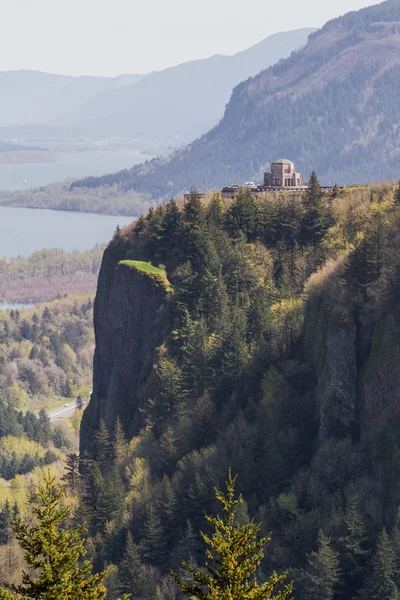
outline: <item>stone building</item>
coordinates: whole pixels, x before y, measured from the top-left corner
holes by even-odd
[[[264,174],[264,187],[271,187],[288,188],[293,187],[297,188],[302,186],[302,175],[295,170],[294,163],[286,159],[281,159],[271,164],[271,172]]]

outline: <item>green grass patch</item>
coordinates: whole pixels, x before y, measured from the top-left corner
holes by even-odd
[[[124,265],[132,268],[136,268],[138,270],[166,276],[165,270],[154,266],[149,263],[142,261],[127,260],[123,260],[119,262],[120,265]]]

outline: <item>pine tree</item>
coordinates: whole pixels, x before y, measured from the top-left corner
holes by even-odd
[[[165,474],[162,481],[161,497],[159,503],[158,503],[162,520],[169,546],[172,546],[176,533],[176,517],[177,499],[169,477]]]
[[[65,471],[63,475],[62,480],[65,484],[73,492],[77,490],[78,484],[80,480],[79,463],[79,459],[78,455],[74,453],[69,453],[67,457],[65,468]]]
[[[395,206],[400,206],[400,180],[398,186],[395,190],[394,195]]]
[[[206,517],[214,531],[212,537],[201,532],[201,537],[207,546],[206,553],[207,560],[204,568],[195,568],[187,563],[183,563],[183,567],[192,579],[191,583],[184,582],[177,574],[172,573],[174,579],[188,598],[195,597],[200,600],[262,600],[272,598],[276,600],[285,600],[292,592],[292,584],[287,585],[282,589],[286,579],[286,575],[279,576],[274,572],[263,584],[259,585],[255,577],[256,570],[260,565],[264,555],[264,545],[270,541],[270,536],[257,540],[260,529],[253,521],[243,525],[237,525],[237,513],[240,506],[243,502],[242,496],[235,497],[235,480],[229,471],[226,495],[215,488],[216,499],[222,504],[224,516]]]
[[[168,426],[165,431],[161,436],[159,442],[159,447],[158,468],[160,472],[165,474],[170,475],[176,462],[177,450],[177,442],[176,438],[175,433],[172,427]]]
[[[118,592],[121,594],[131,594],[134,599],[142,598],[144,594],[143,575],[144,577],[143,568],[140,559],[138,548],[134,543],[132,534],[128,531],[124,554],[118,568]]]
[[[120,465],[125,457],[126,451],[126,443],[125,434],[121,422],[120,418],[118,417],[115,425],[114,432],[112,447],[113,460],[115,465]]]
[[[178,543],[173,553],[172,562],[174,568],[180,567],[182,563],[186,561],[191,564],[193,559],[197,558],[200,548],[200,541],[191,524],[190,520],[187,521],[185,532],[183,536]]]
[[[321,529],[318,535],[318,550],[310,553],[307,558],[307,565],[303,573],[303,580],[305,591],[305,598],[308,600],[332,600],[334,596],[334,592],[340,578],[339,563],[337,555],[331,547],[329,538],[325,536]]]
[[[385,529],[383,529],[378,538],[378,544],[372,562],[372,571],[371,576],[361,592],[361,598],[364,600],[398,600],[400,597],[400,592],[395,582],[396,574],[396,557],[392,543]]]
[[[240,191],[235,197],[227,214],[227,224],[228,230],[232,236],[237,236],[241,234],[245,236],[247,242],[254,239],[256,235],[258,226],[257,217],[257,205],[253,195],[249,189],[245,189]]]
[[[10,541],[12,534],[12,529],[11,524],[13,519],[11,506],[8,500],[6,500],[0,512],[0,544],[6,544]]]
[[[182,214],[174,199],[173,201],[172,199],[166,206],[162,227],[162,231],[160,243],[161,249],[161,253],[163,261],[170,265],[170,264],[174,265],[179,256],[179,250],[181,238],[181,230]]]
[[[226,207],[223,199],[221,193],[217,193],[212,196],[210,203],[207,208],[207,222],[218,230],[224,227],[226,219]]]
[[[143,532],[143,538],[141,544],[141,554],[145,562],[156,566],[160,566],[166,563],[168,554],[166,536],[159,516],[152,505],[148,510]]]
[[[45,409],[41,409],[39,413],[39,428],[38,433],[39,439],[39,443],[46,447],[49,442],[51,437],[51,426],[50,419]]]
[[[205,217],[205,213],[201,198],[196,190],[192,190],[189,198],[186,202],[184,207],[181,230],[183,235],[183,250],[185,255],[192,265],[201,273],[207,266],[206,248]]]
[[[315,245],[320,241],[325,232],[326,228],[329,223],[324,205],[322,200],[323,194],[315,171],[313,171],[310,178],[307,191],[303,200],[304,210],[300,232],[298,237],[300,245],[305,246],[310,244]]]
[[[342,576],[342,581],[340,587],[340,595],[347,599],[355,597],[356,593],[360,590],[365,573],[365,563],[368,552],[365,548],[366,542],[365,527],[359,509],[359,500],[357,496],[354,496],[349,499],[345,519],[345,524],[346,528],[345,535],[338,540],[339,544],[339,553]]]
[[[111,459],[111,455],[112,449],[111,444],[110,435],[103,419],[100,420],[99,428],[95,435],[95,453],[96,461],[99,465],[102,473],[108,465]]]
[[[34,573],[22,572],[22,584],[9,586],[10,591],[18,597],[51,600],[104,600],[106,593],[106,589],[103,584],[107,572],[91,575],[92,565],[91,560],[81,561],[86,553],[81,540],[83,528],[63,530],[62,525],[70,515],[69,509],[62,506],[62,492],[57,490],[53,478],[48,474],[38,492],[37,502],[28,508],[36,521],[32,524],[25,524],[19,517],[14,524],[15,535],[24,552],[25,560]]]
[[[335,183],[331,191],[331,199],[334,199],[338,197],[339,196],[340,190],[339,186]]]

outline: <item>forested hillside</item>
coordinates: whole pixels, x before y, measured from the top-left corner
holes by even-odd
[[[63,297],[67,294],[72,295],[89,294],[95,291],[98,273],[100,266],[103,247],[99,245],[87,252],[75,251],[68,253],[61,249],[44,249],[35,252],[27,258],[19,257],[10,258],[0,255],[0,301],[11,303],[37,303],[50,301]]]
[[[305,48],[235,88],[222,121],[206,135],[170,157],[155,160],[120,173],[99,178],[90,178],[74,183],[73,187],[94,187],[116,183],[123,189],[130,189],[151,194],[154,199],[164,198],[194,187],[202,190],[250,180],[261,181],[266,164],[287,155],[308,178],[312,166],[317,170],[323,183],[353,184],[396,178],[400,170],[400,163],[396,149],[399,143],[398,123],[400,119],[398,96],[400,69],[400,0],[388,0],[381,4],[348,14],[332,21],[311,35]]]
[[[36,409],[57,404],[65,398],[74,400],[85,386],[90,388],[92,369],[93,344],[92,317],[93,301],[89,295],[64,298],[29,309],[0,311],[0,397],[14,409]]]
[[[307,193],[276,195],[275,199],[254,198],[249,191],[241,191],[228,207],[217,194],[202,203],[194,192],[183,208],[172,201],[155,209],[130,228],[117,232],[104,255],[95,303],[96,342],[93,396],[83,418],[81,433],[81,480],[74,488],[80,499],[78,517],[87,521],[98,570],[111,563],[118,566],[109,585],[110,599],[125,591],[143,599],[175,597],[176,591],[168,575],[170,568],[178,569],[183,558],[201,564],[203,556],[197,531],[208,531],[203,513],[216,514],[213,484],[222,485],[230,466],[247,503],[240,519],[255,518],[272,538],[258,576],[288,570],[295,583],[295,597],[300,600],[352,598],[391,600],[399,596],[399,453],[399,316],[397,304],[400,267],[400,190],[388,185],[322,193],[314,175]]]

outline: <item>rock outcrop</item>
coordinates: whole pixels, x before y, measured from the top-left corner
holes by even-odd
[[[93,391],[90,402],[84,414],[81,429],[81,453],[90,452],[93,447],[93,434],[98,428],[101,418],[111,431],[118,415],[127,434],[130,438],[139,427],[143,418],[140,412],[141,394],[152,369],[156,355],[156,349],[162,342],[168,330],[169,323],[168,312],[170,290],[167,278],[121,263],[121,250],[116,246],[111,246],[105,252],[99,278],[94,310],[94,321],[96,344],[94,363]]]

